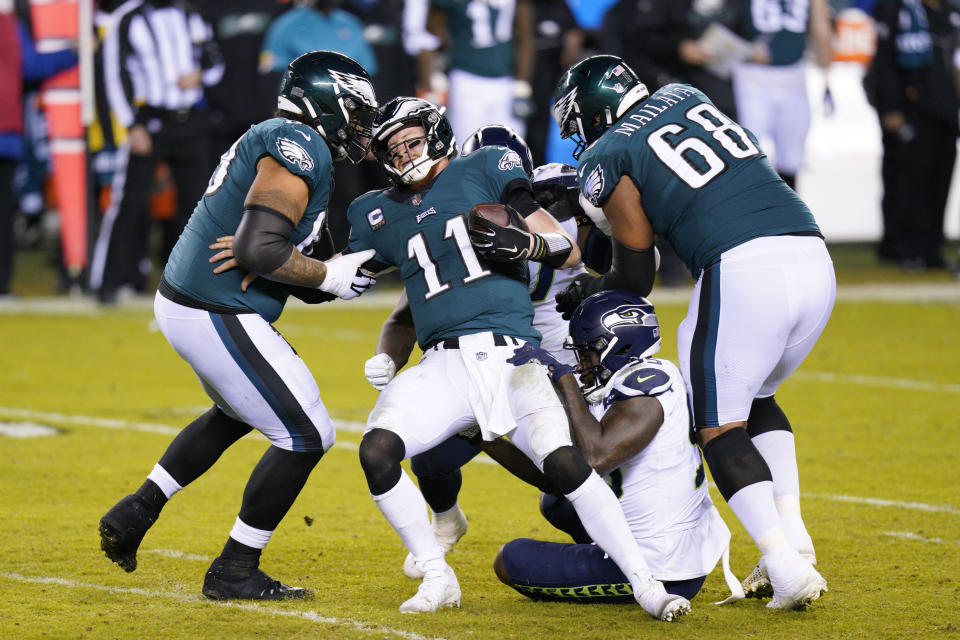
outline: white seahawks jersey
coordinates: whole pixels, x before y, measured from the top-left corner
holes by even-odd
[[[678,368],[670,361],[648,358],[624,367],[613,375],[605,387],[603,402],[590,405],[590,410],[598,420],[616,402],[639,396],[654,396],[663,407],[664,421],[655,437],[642,451],[608,475],[608,481],[621,487],[620,503],[654,577],[661,580],[686,580],[710,573],[728,546],[731,534],[709,498],[704,466],[698,448],[691,443],[689,414],[684,383]]]
[[[555,296],[567,287],[577,275],[586,272],[582,264],[569,269],[554,269],[533,261],[529,261],[530,282],[529,286],[531,299],[534,309],[533,327],[542,335],[541,347],[564,364],[576,365],[576,356],[572,350],[563,349],[563,344],[569,333],[569,325],[556,310]],[[576,219],[571,218],[558,224],[574,239],[577,235]]]

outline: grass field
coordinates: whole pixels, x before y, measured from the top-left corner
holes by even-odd
[[[203,574],[231,528],[247,476],[267,444],[260,436],[241,439],[210,472],[174,498],[143,542],[138,571],[126,575],[98,550],[97,521],[115,501],[138,486],[176,432],[209,404],[192,374],[155,329],[148,304],[105,311],[89,306],[26,306],[0,311],[0,638],[629,638],[960,638],[960,502],[956,472],[960,447],[960,291],[946,278],[927,278],[937,296],[903,282],[886,286],[869,265],[852,265],[840,274],[841,297],[818,348],[777,395],[797,434],[804,511],[830,591],[806,613],[770,612],[755,600],[718,608],[711,603],[727,596],[719,569],[710,575],[691,616],[672,626],[654,621],[638,607],[533,603],[498,582],[490,566],[498,546],[517,536],[563,540],[536,512],[536,491],[480,458],[466,467],[461,501],[471,529],[448,557],[463,586],[463,608],[424,616],[401,616],[396,607],[417,588],[400,570],[405,550],[368,495],[356,454],[362,424],[377,395],[362,377],[362,362],[370,355],[388,307],[363,302],[290,308],[276,325],[309,364],[339,428],[337,444],[322,461],[264,554],[263,567],[276,578],[317,589],[317,599],[307,603],[213,604],[199,595]],[[758,559],[754,546],[714,490],[713,496],[733,533],[733,570],[743,578]],[[683,292],[653,294],[666,336],[664,355],[673,358],[675,329],[684,313]],[[55,427],[52,436],[25,437],[27,424]],[[844,288],[851,283],[874,282],[872,290]],[[873,299],[877,290],[888,293],[888,300]]]

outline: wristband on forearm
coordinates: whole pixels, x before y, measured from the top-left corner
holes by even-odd
[[[562,234],[557,232],[551,232],[540,234],[533,234],[533,248],[527,258],[553,268],[560,268],[565,263],[573,248],[570,240]]]

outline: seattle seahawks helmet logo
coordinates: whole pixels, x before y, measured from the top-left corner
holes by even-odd
[[[372,85],[367,79],[357,75],[331,69],[329,73],[337,83],[350,92],[357,95],[362,98],[367,105],[376,106],[376,101],[374,91]]]
[[[601,323],[604,328],[612,333],[614,328],[625,325],[654,326],[656,327],[654,335],[659,336],[659,328],[655,314],[650,313],[643,306],[629,304],[625,305],[621,305],[614,309],[605,313],[601,318]]]
[[[518,153],[512,150],[508,150],[500,159],[498,166],[501,171],[505,171],[516,168],[522,167],[522,161]]]
[[[585,196],[593,206],[600,206],[599,200],[604,188],[604,176],[602,168],[599,164],[586,178],[583,190]]]
[[[302,146],[290,139],[286,138],[277,138],[277,148],[282,157],[292,164],[296,165],[303,171],[311,171],[314,167],[314,161]]]

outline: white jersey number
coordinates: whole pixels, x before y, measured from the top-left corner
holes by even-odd
[[[511,40],[513,28],[513,20],[515,5],[514,0],[471,0],[466,7],[466,14],[472,24],[472,47],[480,49],[492,47],[499,43],[507,42]],[[497,10],[497,15],[495,21],[491,19],[491,9]]]
[[[750,0],[751,17],[754,27],[758,32],[766,34],[773,34],[780,31],[788,31],[796,33],[805,33],[807,29],[807,22],[809,11],[809,0]]]
[[[491,274],[481,266],[469,240],[464,216],[457,216],[446,221],[444,239],[453,239],[467,271],[467,276],[461,279],[464,285]],[[427,300],[450,289],[450,283],[441,281],[438,272],[437,266],[427,245],[423,232],[419,232],[408,239],[408,257],[417,261],[423,271],[427,289],[424,296]]]
[[[706,185],[727,167],[727,163],[702,138],[691,136],[676,144],[671,143],[665,136],[676,136],[690,129],[680,124],[670,123],[659,128],[648,136],[647,142],[660,161],[691,188],[698,189]],[[760,151],[742,128],[709,103],[701,103],[688,110],[684,116],[705,133],[709,133],[733,158],[742,159],[757,155]]]

